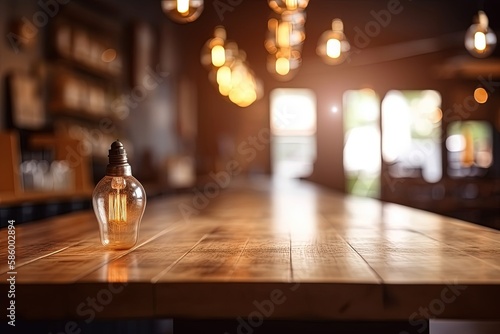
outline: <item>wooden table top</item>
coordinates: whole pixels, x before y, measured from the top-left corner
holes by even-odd
[[[102,318],[145,317],[222,318],[243,317],[272,303],[272,312],[265,317],[280,319],[404,320],[422,314],[421,307],[430,310],[424,317],[492,319],[500,319],[500,232],[465,222],[377,200],[344,196],[306,182],[271,182],[267,179],[234,180],[229,188],[205,202],[192,193],[153,200],[148,203],[141,227],[139,243],[127,251],[107,251],[100,245],[96,220],[93,212],[82,212],[35,223],[16,226],[16,297],[17,315],[31,319],[71,317],[81,319],[91,315],[90,302],[97,300],[94,316]],[[7,229],[0,230],[1,245],[0,284],[4,292],[7,277]]]

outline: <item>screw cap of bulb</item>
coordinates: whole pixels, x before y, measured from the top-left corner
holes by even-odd
[[[128,163],[126,151],[122,143],[118,139],[111,144],[108,156],[109,162],[106,168],[106,175],[111,176],[127,176],[131,175],[131,167]]]

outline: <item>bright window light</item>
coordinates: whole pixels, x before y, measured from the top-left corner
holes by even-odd
[[[271,108],[271,124],[272,142],[271,146],[272,166],[274,175],[287,178],[296,178],[308,176],[312,173],[313,165],[316,158],[316,98],[312,90],[304,89],[276,89],[271,92],[270,98]]]
[[[394,178],[411,177],[421,177],[428,182],[438,182],[442,176],[441,151],[441,123],[442,115],[440,94],[433,90],[426,90],[404,91],[392,90],[387,93],[382,103],[382,155],[384,160],[389,166],[389,174]]]
[[[374,91],[370,89],[356,90],[346,91],[343,96],[344,133],[344,149],[343,153],[344,169],[346,177],[346,187],[348,192],[356,195],[374,197],[378,197],[380,192],[380,179],[381,169],[380,146],[379,111],[380,100]]]

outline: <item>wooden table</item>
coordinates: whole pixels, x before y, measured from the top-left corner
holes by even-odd
[[[107,251],[99,244],[97,223],[92,212],[67,215],[41,222],[16,226],[16,311],[18,317],[30,320],[45,319],[75,319],[82,323],[96,319],[153,318],[175,318],[180,332],[190,332],[194,326],[203,325],[206,333],[210,326],[219,333],[260,333],[262,321],[274,330],[285,323],[278,320],[293,320],[293,329],[301,328],[300,320],[311,326],[334,324],[376,324],[389,321],[394,323],[379,332],[386,333],[426,333],[427,318],[500,319],[500,232],[461,221],[393,204],[338,194],[306,182],[283,183],[259,178],[245,181],[234,180],[228,189],[220,192],[213,187],[206,191],[149,201],[142,224],[140,242],[128,251]],[[8,276],[6,240],[7,229],[0,230],[1,245],[0,287],[4,296]]]

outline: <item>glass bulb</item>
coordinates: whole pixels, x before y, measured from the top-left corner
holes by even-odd
[[[224,26],[217,26],[214,30],[214,37],[209,39],[202,48],[200,58],[202,64],[209,70],[213,67],[219,67],[231,62],[234,57],[233,52],[230,48],[231,44],[226,41],[226,32]]]
[[[294,12],[286,11],[278,18],[273,17],[268,20],[268,29],[264,46],[268,52],[272,54],[276,53],[279,48],[298,48],[303,44],[306,36],[304,27],[305,19],[305,12]]]
[[[183,16],[184,16],[188,15],[189,9],[189,0],[177,0],[177,11]]]
[[[291,25],[289,22],[280,22],[278,26],[276,33],[276,38],[277,46],[280,47],[290,47],[290,43]]]
[[[309,0],[268,0],[268,4],[270,8],[274,11],[279,14],[281,14],[286,11],[295,11],[299,10],[300,11],[304,10],[308,6]]]
[[[494,51],[497,42],[497,38],[494,32],[489,28],[488,24],[488,18],[483,11],[479,11],[476,19],[477,23],[472,24],[467,31],[465,35],[465,46],[469,53],[474,56],[478,58],[483,58],[488,56]]]
[[[479,51],[484,52],[484,51],[486,48],[486,36],[483,32],[479,31],[474,34],[474,47]]]
[[[285,0],[286,8],[289,10],[296,10],[298,7],[298,0]]]
[[[187,23],[195,21],[201,14],[203,10],[204,4],[204,0],[162,0],[162,8],[165,14],[169,16],[173,20],[179,23]]]
[[[218,67],[219,67],[225,64],[226,60],[224,47],[221,45],[216,45],[212,48],[211,53],[211,57],[213,66]]]
[[[324,60],[324,62],[330,65],[335,65],[340,64],[346,60],[350,49],[350,45],[343,31],[343,24],[342,20],[338,19],[334,19],[332,22],[332,30],[325,31],[320,37],[316,51],[319,56]]]
[[[146,206],[146,194],[144,189],[140,182],[131,175],[131,168],[127,161],[126,153],[121,142],[115,141],[111,146],[109,153],[109,163],[106,170],[106,175],[100,181],[95,188],[92,196],[93,208],[99,224],[101,243],[105,246],[111,249],[128,249],[132,247],[137,243],[140,223]]]
[[[272,74],[275,78],[281,81],[288,81],[294,78],[298,71],[302,61],[300,50],[296,49],[288,48],[277,49],[279,50],[274,54],[268,56],[267,65],[268,72]]]
[[[331,58],[338,58],[341,54],[341,43],[338,39],[332,38],[327,41],[326,50],[326,55]]]
[[[288,59],[283,57],[281,57],[276,60],[276,73],[280,74],[281,75],[285,75],[289,73],[290,69],[290,63]]]
[[[231,86],[232,78],[231,70],[230,67],[226,66],[221,66],[217,71],[216,80],[218,84],[222,86],[229,87]]]

